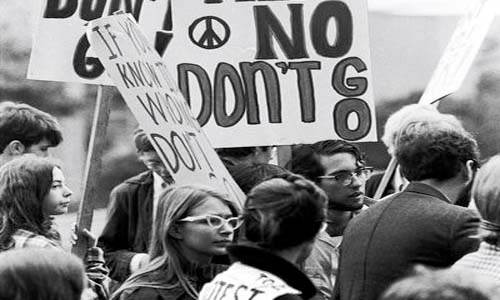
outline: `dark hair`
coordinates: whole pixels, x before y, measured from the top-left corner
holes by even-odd
[[[245,194],[248,194],[253,187],[262,182],[266,180],[270,177],[285,173],[289,173],[289,171],[279,166],[271,164],[263,163],[252,163],[248,164],[240,164],[235,166],[231,168],[231,175],[235,181]]]
[[[143,129],[137,128],[134,132],[134,142],[136,149],[137,152],[140,153],[144,152],[155,151],[155,150],[148,137]]]
[[[455,177],[461,170],[469,159],[476,162],[479,160],[479,152],[477,144],[473,137],[467,131],[460,129],[455,130],[447,129],[437,129],[435,130],[424,130],[417,134],[402,135],[399,140],[396,150],[396,158],[401,167],[401,171],[406,178],[411,181],[417,181],[427,179],[445,180]]]
[[[499,300],[500,286],[479,277],[475,277],[473,273],[468,272],[466,273],[453,269],[449,269],[433,271],[425,268],[422,266],[417,266],[413,274],[406,278],[401,279],[392,284],[385,292],[379,300],[482,300]]]
[[[43,202],[51,187],[53,176],[53,169],[60,166],[49,158],[44,158],[26,154],[7,163],[0,168],[0,250],[8,249],[15,245],[12,236],[17,229],[24,229],[42,235],[53,240],[59,240],[59,234],[52,227],[52,222],[51,218],[43,213]]]
[[[49,114],[35,108],[27,104],[17,103],[7,101],[0,103],[0,153],[2,153],[9,143],[15,140],[20,141],[25,147],[29,147],[40,142],[44,139],[47,139],[52,147],[57,146],[62,140],[62,134],[58,123],[54,117]]]
[[[216,151],[219,156],[228,157],[239,158],[243,158],[248,156],[255,152],[255,151],[257,147],[235,147],[233,148],[217,148]],[[270,146],[261,146],[262,149],[265,150],[269,149]]]
[[[244,221],[243,226],[244,234],[247,240],[261,247],[272,251],[290,248],[311,240],[317,235],[325,218],[327,198],[324,192],[312,182],[298,175],[292,174],[283,174],[265,181],[252,188],[245,203],[243,217]]]
[[[331,156],[340,153],[351,153],[356,159],[357,163],[361,166],[366,165],[365,156],[357,146],[348,142],[341,140],[323,140],[325,141],[320,141],[313,144],[305,144],[299,145],[292,149],[292,159],[286,164],[286,168],[292,172],[303,176],[308,179],[317,183],[319,181],[316,177],[324,175],[325,171],[319,160],[321,156]]]
[[[26,249],[19,249],[11,250],[0,253],[0,299],[19,300],[79,300],[84,289],[85,279],[83,264],[79,258],[62,250],[25,248]]]

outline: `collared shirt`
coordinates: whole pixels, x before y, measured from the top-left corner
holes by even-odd
[[[39,248],[54,249],[58,249],[63,250],[62,246],[56,241],[46,238],[46,237],[24,229],[18,229],[12,236],[15,242],[14,249],[27,248]]]
[[[338,269],[338,262],[339,254],[338,247],[342,241],[342,236],[330,237],[326,231],[321,231],[318,235],[313,247],[313,249],[310,255],[305,261],[301,267],[304,272],[315,285],[319,292],[312,298],[315,300],[331,300]]]
[[[400,166],[398,165],[396,169],[392,178],[392,184],[396,193],[402,191],[408,186],[409,182],[406,178],[403,177],[401,173]]]
[[[162,193],[169,185],[165,182],[161,176],[154,172],[152,172],[153,174],[153,220],[152,224],[156,223],[154,221],[156,217],[156,212],[159,199],[159,198]]]

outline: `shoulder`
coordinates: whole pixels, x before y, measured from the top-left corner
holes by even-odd
[[[14,233],[12,237],[15,242],[15,248],[39,248],[58,249],[62,249],[58,242],[49,239],[43,236],[23,229],[19,229]]]
[[[151,171],[146,171],[139,174],[129,178],[124,181],[113,188],[113,193],[120,193],[127,192],[133,189],[136,189],[142,186],[149,185],[153,185],[153,175]]]
[[[158,289],[150,287],[138,287],[138,288],[122,292],[119,299],[122,300],[159,300],[166,299],[168,298],[163,298],[159,292]]]

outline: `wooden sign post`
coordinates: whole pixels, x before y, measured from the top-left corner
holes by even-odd
[[[72,249],[72,253],[83,258],[85,255],[88,247],[91,246],[86,236],[81,234],[83,229],[87,229],[90,231],[92,223],[93,217],[94,206],[96,202],[97,191],[97,187],[101,179],[101,160],[104,148],[111,104],[115,87],[99,86],[94,115],[90,139],[87,156],[83,187],[83,195],[79,207],[77,217],[78,239]]]

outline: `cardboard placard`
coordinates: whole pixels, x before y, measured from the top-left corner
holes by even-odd
[[[187,103],[171,78],[163,61],[142,32],[133,18],[131,14],[120,14],[95,20],[89,23],[87,30],[87,36],[95,52],[141,126],[145,130],[155,149],[168,169],[177,184],[200,183],[217,187],[231,195],[237,204],[242,205],[245,197],[225,168],[196,120],[192,115]]]

